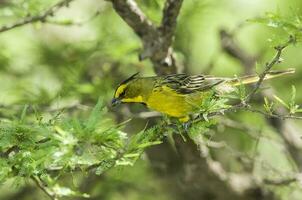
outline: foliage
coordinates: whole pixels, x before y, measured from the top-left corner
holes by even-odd
[[[295,86],[292,86],[292,91],[291,98],[289,103],[287,103],[279,97],[275,95],[274,97],[276,100],[278,102],[288,109],[290,115],[297,113],[302,112],[302,110],[299,105],[297,105],[295,101],[296,101],[296,90]],[[270,107],[272,107],[271,105]]]
[[[46,193],[54,199],[94,198],[99,199],[161,199],[166,200],[185,197],[192,193],[185,188],[214,188],[218,193],[221,187],[211,183],[227,182],[228,188],[235,185],[238,190],[255,183],[256,187],[281,199],[301,199],[302,191],[296,178],[300,164],[298,159],[301,151],[300,136],[301,122],[278,119],[280,107],[286,110],[283,114],[289,117],[300,116],[302,95],[301,68],[301,45],[291,46],[282,55],[283,65],[276,64],[274,68],[296,67],[297,74],[270,81],[258,89],[265,93],[271,88],[276,90],[273,95],[252,99],[251,106],[232,112],[226,112],[235,104],[245,103],[250,88],[239,85],[234,93],[218,98],[211,92],[196,108],[201,115],[185,130],[182,124],[175,128],[165,120],[144,113],[141,105],[122,106],[115,109],[108,106],[116,85],[131,73],[140,71],[143,76],[155,75],[150,61],[138,62],[138,55],[144,47],[133,31],[116,13],[111,4],[106,1],[75,0],[44,20],[29,24],[0,33],[0,167],[1,199],[47,199]],[[262,71],[275,52],[265,41],[269,40],[274,46],[279,45],[293,34],[296,44],[301,41],[301,6],[298,1],[279,1],[282,5],[278,11],[270,11],[279,5],[268,1],[255,2],[239,1],[202,1],[190,0],[184,1],[179,17],[173,46],[177,64],[184,65],[187,73],[192,74],[207,73],[218,76],[240,76],[246,68],[246,63],[225,51],[217,34],[223,29],[230,30],[234,42],[238,44],[240,53],[249,60],[257,60],[252,65],[263,66]],[[0,2],[0,23],[5,26],[42,13],[60,1],[48,0],[5,0]],[[165,1],[136,0],[144,13],[159,26]],[[179,149],[174,137],[182,136],[181,144],[190,144],[187,136],[199,146],[194,149],[202,150],[200,161],[205,163],[206,169],[199,172],[191,151],[187,159],[181,153],[185,149]],[[193,179],[208,174],[215,179],[196,184]],[[250,108],[260,108],[261,114],[249,112]],[[261,9],[269,12],[257,18]],[[255,28],[252,24],[265,24],[269,29],[262,26]],[[294,5],[298,10],[285,10]],[[254,23],[241,23],[247,18]],[[268,121],[265,117],[276,117]]]
[[[292,9],[290,14],[285,16],[279,11],[280,12],[267,12],[264,17],[260,17],[249,21],[263,24],[267,26],[275,29],[280,30],[285,34],[295,36],[296,40],[301,41],[302,37],[301,29],[302,27],[302,18],[301,14],[293,9]]]
[[[64,173],[69,173],[79,170],[84,172],[96,168],[96,174],[99,175],[118,165],[133,165],[134,161],[142,154],[144,148],[159,143],[154,135],[154,131],[150,129],[147,133],[143,131],[129,140],[127,134],[123,132],[106,117],[106,109],[100,99],[87,118],[83,117],[70,118],[62,116],[64,112],[63,110],[46,120],[38,111],[28,109],[31,108],[26,105],[23,109],[21,115],[12,120],[7,119],[1,121],[0,125],[1,133],[0,139],[1,153],[1,169],[0,182],[3,183],[10,178],[21,177],[25,179],[29,179],[33,177],[39,177],[54,193],[57,197],[64,196],[72,196],[80,193],[58,185],[56,180]],[[36,113],[28,113],[32,111]]]

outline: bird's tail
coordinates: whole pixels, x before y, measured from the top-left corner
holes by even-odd
[[[229,84],[233,86],[237,86],[243,84],[249,84],[254,83],[260,80],[258,75],[248,75],[241,77],[232,79],[226,82]],[[274,78],[288,74],[292,74],[295,73],[295,69],[291,68],[284,70],[276,70],[268,72],[265,77],[264,80],[266,80]]]

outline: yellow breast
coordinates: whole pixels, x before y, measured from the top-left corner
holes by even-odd
[[[188,116],[194,110],[194,106],[188,102],[188,95],[180,94],[177,93],[171,89],[165,86],[163,86],[160,91],[154,90],[150,95],[146,102],[147,106],[150,108],[155,110],[173,117],[179,118],[183,118],[184,119],[180,121],[186,121],[189,119]]]

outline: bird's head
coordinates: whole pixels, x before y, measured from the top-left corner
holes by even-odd
[[[136,73],[134,74],[121,83],[119,84],[114,94],[114,98],[112,100],[112,106],[115,106],[120,104],[121,103],[143,103],[142,88],[142,84],[139,78],[137,78],[138,73]]]

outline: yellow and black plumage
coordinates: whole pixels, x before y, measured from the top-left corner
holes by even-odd
[[[209,95],[213,95],[213,91],[217,95],[234,91],[235,87],[241,84],[248,84],[257,82],[260,78],[256,75],[250,75],[237,78],[230,78],[216,77],[204,75],[197,75],[175,74],[163,76],[143,77],[138,77],[138,72],[126,80],[121,83],[116,89],[112,103],[114,105],[121,103],[142,103],[152,109],[168,115],[169,116],[177,118],[182,122],[186,122],[190,119],[189,116],[194,113],[201,104],[202,100]],[[289,70],[271,71],[266,75],[265,80],[288,74],[294,73],[294,69],[287,69]]]

